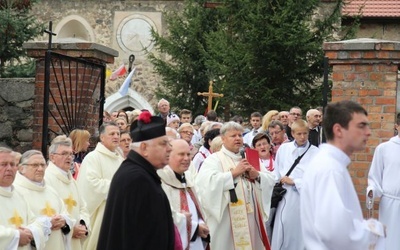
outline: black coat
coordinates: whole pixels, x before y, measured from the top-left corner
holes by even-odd
[[[108,196],[99,238],[97,250],[107,250],[170,250],[174,250],[174,232],[173,221],[169,201],[161,186],[161,182],[153,166],[145,159],[140,155],[134,151],[130,151],[127,158],[121,165],[115,174],[112,180]]]

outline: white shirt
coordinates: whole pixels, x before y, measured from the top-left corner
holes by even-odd
[[[370,189],[373,191],[374,197],[380,197],[379,210],[379,221],[383,223],[386,227],[387,236],[386,241],[386,245],[387,249],[400,249],[400,212],[400,183],[398,179],[400,167],[400,158],[397,153],[400,152],[400,136],[396,136],[391,138],[388,142],[381,143],[375,150],[368,177],[367,195]],[[367,197],[367,202],[371,200]]]
[[[300,214],[303,237],[306,249],[314,250],[326,250],[330,249],[335,250],[343,249],[350,250],[360,250],[367,249],[372,244],[379,242],[375,249],[381,249],[378,245],[384,242],[378,240],[383,233],[383,225],[378,221],[371,219],[367,221],[363,219],[360,203],[347,168],[351,161],[349,157],[342,151],[338,148],[330,144],[321,144],[320,150],[311,162],[304,174],[300,198]]]

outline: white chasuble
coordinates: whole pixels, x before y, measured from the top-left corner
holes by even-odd
[[[240,177],[233,179],[230,170],[236,167],[241,160],[240,154],[236,154],[223,147],[220,151],[211,155],[204,161],[203,165],[196,178],[196,183],[195,187],[202,203],[203,208],[206,214],[208,225],[210,229],[211,239],[211,249],[219,249],[230,250],[243,249],[242,246],[247,245],[247,249],[261,250],[266,248],[263,243],[259,229],[261,224],[265,224],[269,214],[272,189],[275,182],[271,175],[260,171],[260,183],[256,182],[253,183],[244,178]],[[234,188],[239,199],[243,201],[244,206],[230,206],[230,199],[229,190]],[[243,227],[242,233],[233,233],[239,227]],[[234,239],[233,234],[237,234]],[[237,184],[235,189],[235,181]]]
[[[51,224],[39,220],[35,220],[35,217],[24,197],[12,186],[10,191],[0,188],[0,249],[11,250],[17,249],[20,250],[27,250],[31,249],[29,244],[22,247],[18,247],[19,240],[19,236],[17,228],[21,227],[30,229],[33,235],[36,244],[37,250],[42,250],[44,247],[50,233]]]
[[[71,218],[75,220],[74,226],[79,225],[82,219],[86,225],[90,235],[90,222],[89,215],[87,210],[86,205],[78,189],[76,182],[69,171],[66,176],[59,167],[56,166],[50,161],[46,170],[45,179],[46,185],[50,186],[56,191],[59,196],[63,201],[68,213]],[[72,238],[71,245],[71,249],[76,250],[83,250],[83,242],[87,239]],[[72,229],[71,227],[71,232],[73,232]]]
[[[90,217],[91,229],[91,233],[85,241],[84,244],[84,249],[96,249],[105,208],[107,198],[112,178],[124,159],[118,152],[113,152],[107,149],[102,143],[98,143],[95,150],[86,155],[81,165],[77,181],[78,188],[87,207]]]
[[[61,215],[66,221],[71,230],[73,228],[74,220],[71,220],[67,214],[67,212],[62,201],[54,190],[49,186],[45,185],[41,186],[31,181],[24,176],[17,172],[16,177],[14,183],[17,191],[24,195],[24,197],[30,205],[32,211],[36,217],[48,218],[50,221],[52,217],[56,215]],[[59,250],[66,249],[71,249],[71,245],[72,231],[65,235],[62,233],[61,228],[57,230],[52,230],[48,240],[46,243],[45,249],[51,250],[55,249]]]

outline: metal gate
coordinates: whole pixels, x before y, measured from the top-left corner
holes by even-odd
[[[66,56],[49,50],[46,52],[45,63],[43,114],[42,147],[42,154],[47,158],[47,147],[53,137],[62,134],[68,135],[74,129],[86,129],[90,131],[97,128],[102,124],[105,84],[105,71],[106,65],[100,64],[77,58]]]

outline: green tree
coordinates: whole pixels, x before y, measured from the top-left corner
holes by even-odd
[[[150,53],[149,58],[158,73],[162,76],[162,81],[157,90],[157,96],[166,98],[171,104],[172,109],[182,108],[188,108],[195,114],[204,113],[205,103],[204,99],[196,95],[200,91],[205,91],[208,87],[209,77],[209,71],[205,63],[205,54],[207,50],[205,34],[215,29],[219,15],[214,9],[204,9],[202,0],[199,1],[187,0],[183,10],[175,10],[164,14],[167,25],[168,35],[164,37],[153,30],[152,34],[159,54]]]
[[[320,4],[320,0],[225,0],[218,8],[211,10],[202,8],[203,2],[185,1],[183,14],[168,15],[169,35],[164,37],[155,34],[156,47],[165,58],[150,56],[156,70],[163,78],[162,86],[157,94],[171,97],[172,106],[198,108],[198,104],[204,104],[199,110],[204,110],[205,101],[196,95],[197,91],[206,91],[209,78],[216,79],[215,91],[225,94],[217,112],[225,112],[225,119],[232,113],[247,115],[256,110],[263,112],[272,109],[284,110],[296,104],[306,109],[312,106],[321,105],[322,95],[319,81],[323,72],[323,57],[322,42],[333,39],[333,34],[340,34],[340,12],[342,1],[337,1],[330,15],[317,18],[316,11]],[[194,15],[193,9],[198,10]],[[184,74],[188,78],[181,78]]]
[[[43,26],[37,22],[36,17],[28,14],[36,0],[0,0],[0,77],[32,76],[34,72],[34,62],[26,57],[26,51],[22,48],[23,43],[36,37],[43,30]]]

